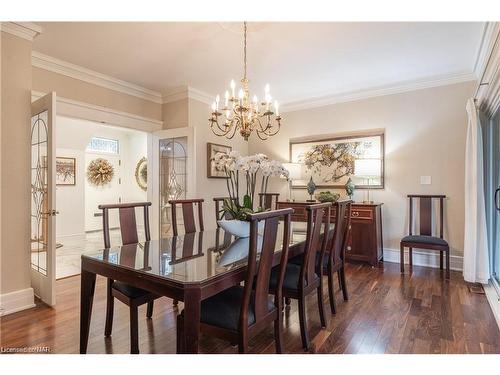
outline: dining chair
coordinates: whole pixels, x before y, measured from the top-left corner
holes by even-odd
[[[309,339],[305,309],[305,297],[315,291],[317,292],[318,303],[321,326],[326,327],[325,311],[323,300],[321,268],[325,254],[328,241],[328,235],[321,236],[321,229],[323,225],[325,235],[328,231],[330,226],[330,211],[332,203],[328,202],[306,206],[307,216],[307,225],[306,240],[303,255],[299,264],[288,261],[286,265],[286,271],[282,289],[282,294],[285,299],[294,299],[298,300],[300,326],[303,349],[309,349]],[[279,292],[279,286],[278,282],[279,268],[273,268],[271,273],[270,288],[270,293],[275,294]],[[319,263],[316,259],[316,252],[320,248]]]
[[[409,266],[412,267],[413,263],[413,248],[419,248],[423,249],[436,250],[440,252],[440,269],[443,270],[443,252],[446,256],[446,279],[450,279],[450,249],[447,241],[443,240],[444,212],[444,203],[445,195],[417,195],[409,194],[409,235],[401,239],[400,246],[400,263],[401,273],[404,274],[404,252],[405,247],[409,247]],[[433,201],[439,201],[439,213],[437,218],[439,221],[439,237],[433,235]],[[413,234],[414,218],[413,212],[414,200],[419,203],[419,234]]]
[[[182,209],[183,220],[184,228],[184,233],[190,233],[204,230],[203,217],[202,203],[204,202],[204,199],[184,199],[182,200],[169,200],[168,202],[171,206],[172,221],[173,235],[178,236],[177,210],[177,206],[180,205]],[[195,204],[197,206],[198,220],[198,230],[197,230],[195,222],[194,208]]]
[[[260,207],[267,210],[273,210],[277,209],[277,204],[279,197],[279,193],[259,193],[259,207]]]
[[[334,202],[334,208],[336,211],[335,223],[333,232],[333,236],[327,248],[327,255],[323,258],[322,273],[328,276],[328,284],[330,305],[332,314],[336,314],[336,308],[334,286],[335,273],[337,273],[339,284],[343,294],[344,301],[348,301],[348,294],[345,273],[345,252],[347,245],[350,231],[351,221],[351,200],[347,200]],[[316,254],[321,257],[320,251]]]
[[[215,215],[216,221],[224,219],[228,220],[232,219],[231,215],[230,214],[226,212],[222,215],[222,209],[224,202],[226,199],[230,199],[230,197],[214,197],[213,200],[215,204]],[[219,226],[218,222],[216,226]]]
[[[112,330],[114,310],[114,297],[130,307],[130,354],[139,354],[138,335],[138,307],[147,303],[147,318],[151,318],[153,313],[153,306],[154,300],[159,297],[150,292],[119,281],[107,278],[107,303],[105,329],[105,337],[111,336]],[[111,247],[109,225],[109,211],[113,209],[118,209],[122,242],[123,245],[134,244],[138,244],[138,237],[135,212],[136,207],[143,207],[144,220],[145,240],[150,242],[149,209],[151,202],[140,202],[138,203],[104,204],[97,207],[103,211],[103,226],[104,246],[107,250]]]
[[[348,200],[334,202],[333,206],[336,211],[333,235],[329,237],[325,256],[323,258],[322,274],[328,276],[328,283],[330,306],[332,314],[336,314],[335,292],[334,285],[335,273],[337,273],[339,285],[342,292],[344,300],[348,302],[348,294],[345,273],[345,252],[349,237],[351,225],[351,207],[352,201]],[[302,261],[302,254],[293,258],[288,262],[300,265]],[[315,260],[319,263],[321,255],[321,249],[318,249]],[[286,303],[289,304],[289,299]]]
[[[289,208],[284,210],[268,211],[249,215],[250,226],[249,251],[244,286],[234,285],[223,291],[201,302],[200,331],[227,340],[233,343],[238,343],[239,352],[245,354],[248,350],[248,340],[266,329],[270,323],[274,321],[274,335],[277,354],[283,352],[282,326],[282,298],[281,291],[285,274],[285,269],[288,256],[290,236],[291,215],[294,209]],[[273,301],[268,295],[271,270],[275,251],[279,225],[283,225],[282,249],[280,257],[280,264],[275,270],[276,293]],[[183,312],[177,316],[177,345],[183,352],[184,338],[184,316]],[[258,224],[261,220],[265,223],[262,236],[258,232]],[[279,219],[283,219],[283,224],[279,224]],[[259,261],[257,265],[257,254],[259,254]]]
[[[198,219],[199,231],[204,231],[203,214],[202,205],[205,199],[201,199],[196,199],[170,200],[168,202],[171,206],[171,213],[173,233],[174,236],[178,236],[177,210],[177,206],[180,205],[182,210],[184,229],[184,233],[193,233],[197,231],[195,221],[194,206],[197,206]],[[174,299],[172,304],[177,307],[178,301]]]

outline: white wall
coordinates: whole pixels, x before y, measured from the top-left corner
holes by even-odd
[[[135,171],[136,163],[147,153],[146,133],[108,126],[90,121],[57,116],[56,136],[57,156],[77,157],[76,186],[57,186],[56,202],[59,213],[57,220],[57,236],[83,235],[85,231],[102,229],[102,218],[93,216],[93,212],[98,212],[97,206],[101,203],[117,203],[120,196],[123,202],[146,201],[146,192],[140,189],[135,180]],[[113,158],[104,154],[86,153],[85,150],[90,140],[94,136],[114,139],[118,139],[120,144],[120,155],[115,159],[121,159],[121,166],[117,168],[117,172],[110,190],[110,186],[97,188],[89,185],[86,178],[86,168],[88,161],[100,157]],[[117,216],[113,214],[111,225],[118,226]],[[138,213],[137,220],[138,224],[142,224],[142,214]],[[121,184],[118,184],[118,178],[121,178]],[[105,190],[107,194],[102,194]]]
[[[85,208],[84,196],[85,176],[85,171],[84,167],[85,161],[85,150],[57,147],[56,151],[56,155],[62,157],[71,157],[76,159],[76,184],[73,186],[56,186],[56,203],[59,214],[56,218],[56,236],[74,236],[83,234],[85,226],[85,216],[80,214],[74,214],[71,212],[79,213],[84,212]],[[63,121],[59,118],[56,126],[60,126]]]
[[[262,141],[251,138],[249,146],[249,153],[263,152],[270,157],[283,161],[289,161],[289,139],[317,135],[326,135],[371,129],[385,128],[385,190],[373,190],[372,199],[382,203],[384,248],[399,249],[400,239],[407,234],[408,220],[408,211],[407,194],[414,193],[428,194],[435,193],[443,193],[449,197],[445,205],[445,238],[450,242],[452,254],[461,256],[463,252],[464,220],[464,173],[466,121],[465,103],[467,99],[473,95],[474,82],[467,82],[453,85],[438,87],[344,103],[298,111],[283,114],[283,120],[280,133],[266,141]],[[280,191],[282,199],[287,197],[286,182],[274,180],[269,190]],[[420,185],[420,176],[432,176],[432,185]],[[307,196],[305,190],[294,190],[296,199],[303,199]],[[364,191],[356,191],[354,198],[357,202],[362,200]]]

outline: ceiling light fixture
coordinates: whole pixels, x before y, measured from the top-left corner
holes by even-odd
[[[232,139],[238,129],[241,136],[247,141],[254,130],[261,140],[265,140],[271,136],[275,135],[279,132],[282,118],[279,114],[279,106],[277,101],[272,101],[269,84],[265,84],[264,99],[260,104],[256,94],[250,101],[249,84],[247,77],[247,23],[244,21],[244,46],[243,50],[244,62],[244,75],[241,81],[242,86],[238,91],[237,97],[235,80],[231,80],[230,87],[230,91],[225,91],[224,103],[221,108],[220,97],[218,94],[212,105],[212,112],[209,121],[211,129],[215,135]],[[218,122],[221,121],[222,125]]]

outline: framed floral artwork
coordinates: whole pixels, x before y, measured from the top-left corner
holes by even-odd
[[[375,130],[356,133],[351,135],[327,136],[322,137],[296,140],[290,140],[290,163],[301,163],[303,172],[301,179],[292,181],[294,188],[306,188],[307,184],[311,177],[318,188],[342,189],[350,177],[355,183],[357,188],[384,189],[384,130]]]
[[[223,170],[217,170],[217,169],[213,160],[214,156],[218,153],[225,153],[229,154],[232,150],[231,146],[224,145],[212,143],[207,143],[207,178],[222,178],[226,179],[227,177]]]
[[[56,157],[56,185],[60,186],[69,185],[76,185],[76,159],[68,157]]]

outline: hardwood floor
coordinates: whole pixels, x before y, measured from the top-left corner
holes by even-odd
[[[307,299],[307,313],[313,353],[500,353],[500,332],[484,295],[470,293],[460,273],[452,272],[450,281],[445,281],[439,270],[414,266],[413,275],[400,276],[398,264],[385,263],[379,268],[350,264],[346,267],[350,301],[342,302],[341,293],[337,291],[337,313],[334,317],[328,314],[329,321],[326,329],[321,329],[315,294]],[[57,306],[53,309],[39,303],[35,308],[0,318],[0,346],[5,347],[21,347],[48,346],[52,353],[79,353],[79,276],[57,281]],[[115,305],[115,317],[112,337],[104,338],[105,308],[105,279],[98,277],[87,353],[129,353],[129,312],[127,306],[117,301]],[[177,310],[169,299],[164,298],[156,301],[152,320],[146,320],[146,306],[140,307],[139,334],[140,353],[175,353],[176,337],[175,325]],[[286,353],[302,353],[298,316],[296,303],[292,301],[291,307],[286,309],[284,324],[284,345]],[[272,324],[268,330],[250,341],[250,351],[254,353],[275,353]],[[225,342],[214,338],[202,336],[200,347],[201,353],[236,353],[238,349]],[[327,303],[327,287],[324,297]]]

